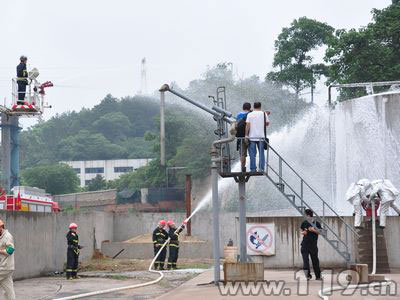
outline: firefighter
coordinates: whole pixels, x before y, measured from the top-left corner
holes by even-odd
[[[75,279],[79,279],[79,276],[77,274],[78,269],[78,265],[79,253],[83,246],[79,245],[79,240],[78,236],[76,232],[78,225],[72,222],[69,226],[69,231],[66,236],[67,240],[67,257],[66,276],[68,280]]]
[[[28,84],[28,74],[26,64],[27,60],[27,56],[21,56],[20,59],[20,64],[16,67],[17,73],[18,97],[17,104],[20,105],[24,105],[25,96],[26,92],[26,87]]]
[[[158,225],[157,227],[153,232],[152,241],[153,239],[154,251],[154,255],[157,255],[158,252],[168,238],[168,234],[166,230],[164,229],[166,225],[166,221],[165,220],[161,220]],[[164,270],[164,266],[166,255],[167,248],[165,246],[155,261],[155,269]]]
[[[15,269],[14,260],[14,244],[13,237],[5,227],[4,221],[0,220],[0,289],[3,289],[5,293],[5,300],[12,300],[16,299],[14,291],[12,275]]]
[[[184,228],[184,224],[183,224],[177,229],[174,222],[172,221],[168,221],[167,225],[168,223],[169,230],[168,234],[170,238],[169,247],[168,268],[169,270],[173,269],[177,269],[177,265],[176,264],[178,259],[179,251],[179,238],[178,240],[179,235],[182,231]]]

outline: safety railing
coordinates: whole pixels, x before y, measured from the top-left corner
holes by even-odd
[[[230,143],[230,156],[222,159],[236,162],[229,171],[231,176],[240,176],[240,174],[245,174],[245,176],[256,176],[265,175],[285,197],[299,213],[305,216],[305,209],[311,209],[314,213],[315,219],[320,222],[322,227],[321,234],[327,241],[340,255],[348,261],[350,260],[349,241],[351,234],[358,235],[354,228],[348,224],[334,209],[331,205],[322,198],[309,183],[304,180],[302,176],[263,138],[253,139],[253,141],[264,142],[259,146],[254,144],[252,147],[257,146],[256,153],[257,151],[256,171],[249,169],[249,159],[247,159],[246,170],[242,170],[240,161],[242,157],[249,157],[249,152],[250,140],[246,138],[237,138]],[[259,151],[258,147],[260,147],[265,158],[265,168],[260,170],[259,167]],[[220,175],[224,177],[230,176],[223,163],[220,164]],[[339,223],[334,226],[328,222],[327,217],[335,217]],[[265,151],[263,145],[265,142],[267,146]],[[224,145],[229,147],[229,144]],[[253,147],[252,151],[256,150]]]
[[[252,138],[252,139],[241,137],[236,137],[232,142],[224,144],[218,149],[218,152],[222,162],[219,168],[219,173],[225,174],[228,173],[232,173],[245,172],[241,169],[241,165],[240,163],[243,158],[249,157],[249,154],[251,142],[265,142],[265,138]],[[256,165],[257,171],[253,172],[250,169],[250,163],[248,163],[246,167],[246,173],[257,173],[258,176],[260,172],[263,173],[265,172],[265,166],[263,170],[260,170],[258,162]],[[265,163],[268,158],[268,150],[265,156]],[[235,164],[231,164],[232,161],[238,162]],[[258,146],[256,151],[258,154]],[[227,157],[226,153],[230,153]],[[226,147],[227,149],[222,148]]]
[[[341,246],[349,253],[349,234],[352,233],[356,236],[358,235],[354,228],[345,222],[344,217],[339,216],[335,210],[297,173],[291,165],[290,166],[275,149],[269,145],[268,150],[268,158],[266,164],[267,169],[266,176],[281,190],[284,195],[289,196],[289,200],[303,215],[306,208],[313,210],[316,219],[321,223],[323,231],[325,231],[328,242],[336,244],[335,246],[340,252]],[[344,226],[344,238],[340,236],[337,232],[330,227],[325,217],[335,217],[339,220],[338,229]],[[327,233],[329,232],[333,235],[334,239],[328,238]]]

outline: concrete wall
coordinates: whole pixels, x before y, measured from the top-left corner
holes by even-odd
[[[139,235],[151,232],[160,219],[173,220],[179,224],[186,216],[182,213],[163,214],[157,213],[108,213],[104,212],[78,213],[62,213],[58,214],[23,212],[14,212],[0,211],[0,218],[6,222],[6,226],[15,238],[16,252],[16,268],[15,275],[16,279],[32,277],[50,272],[61,271],[66,260],[66,236],[68,226],[72,221],[79,225],[78,232],[81,244],[85,246],[81,253],[82,260],[91,257],[95,248],[100,249],[103,241],[121,242]],[[301,239],[299,232],[302,217],[249,217],[247,222],[258,223],[274,222],[276,230],[276,255],[268,257],[252,257],[255,262],[264,262],[265,268],[284,268],[301,267],[300,243]],[[400,217],[388,217],[388,223],[385,233],[390,268],[400,268],[400,258],[398,254],[400,247]],[[210,251],[204,253],[211,257],[211,252],[213,240],[211,227],[212,217],[210,212],[204,211],[194,215],[192,229],[193,235],[206,242]],[[223,252],[223,247],[232,238],[234,244],[238,246],[238,216],[234,213],[222,213],[220,219],[221,256]],[[321,266],[330,267],[346,266],[343,260],[321,237],[319,243]],[[340,235],[344,237],[344,228],[338,226],[337,218],[328,218],[329,224],[336,228]],[[350,237],[349,244],[354,256],[354,239]],[[151,256],[152,250],[150,245],[142,249]],[[182,248],[182,255],[189,257],[189,253]],[[347,222],[352,223],[353,217],[346,217]],[[110,253],[114,253],[117,248],[110,248]],[[181,247],[186,247],[184,242]]]
[[[300,250],[300,245],[303,237],[300,233],[300,226],[304,219],[301,217],[252,217],[247,220],[250,223],[275,223],[276,255],[272,256],[255,256],[253,261],[264,262],[265,268],[297,268],[302,267],[303,263]],[[322,267],[345,267],[346,263],[342,257],[332,248],[324,238],[319,237],[318,242],[319,254],[320,262]],[[345,230],[344,226],[341,226],[337,218],[329,217],[326,220],[330,227],[334,229],[343,240],[345,239]],[[355,239],[353,235],[349,234],[349,244],[352,257],[356,257]],[[346,222],[352,224],[352,217],[346,217]],[[334,237],[328,233],[328,236]]]
[[[6,222],[6,227],[14,237],[16,250],[15,254],[16,268],[14,275],[15,279],[27,278],[41,275],[49,272],[62,271],[66,258],[66,234],[68,230],[68,225],[72,222],[79,224],[78,233],[80,240],[80,244],[86,246],[81,252],[81,258],[87,258],[92,256],[95,247],[100,249],[102,240],[112,240],[113,234],[112,230],[113,218],[112,214],[108,214],[99,212],[72,214],[58,214],[44,213],[22,212],[14,212],[0,211],[0,218]]]
[[[75,193],[68,194],[58,195],[53,196],[54,201],[58,202],[61,208],[66,208],[71,207],[76,208],[80,207],[81,208],[88,207],[86,208],[95,208],[100,210],[104,210],[104,206],[116,204],[116,198],[117,192],[114,188],[110,190],[94,191],[89,192]]]
[[[253,261],[263,261],[266,268],[290,268],[302,266],[302,260],[300,250],[300,245],[302,237],[299,231],[300,225],[303,220],[302,217],[248,217],[247,221],[253,223],[265,223],[274,222],[276,233],[276,255],[268,257],[253,256]],[[154,229],[158,221],[162,219],[171,220],[178,222],[182,221],[185,217],[184,213],[163,214],[159,213],[116,213],[114,216],[114,242],[121,242],[142,234],[150,232]],[[388,256],[391,268],[400,268],[400,256],[397,254],[400,248],[400,218],[396,217],[388,217],[388,225],[385,231],[385,235],[388,252]],[[231,237],[235,245],[239,245],[239,221],[236,213],[223,213],[220,217],[220,229],[221,255],[223,255],[223,248]],[[212,225],[212,213],[202,211],[193,217],[192,234],[198,238],[212,244],[213,241],[211,223]],[[319,238],[319,253],[321,266],[326,267],[345,267],[346,264],[342,257],[326,242],[324,238]],[[336,230],[341,238],[345,239],[345,229],[335,217],[328,217],[327,221],[330,226]],[[356,246],[356,242],[353,235],[349,234],[348,238],[351,253],[353,258],[357,259]],[[353,224],[353,217],[345,217],[345,221],[349,224]]]
[[[136,236],[153,231],[161,219],[168,220],[172,220],[179,225],[186,217],[186,213],[115,213],[114,218],[114,241],[119,242],[124,241]],[[195,215],[192,219],[192,235],[205,241],[212,241],[212,216],[211,212],[206,212],[202,211]],[[230,238],[235,242],[237,238],[238,223],[236,219],[237,214],[233,213],[223,213],[220,217],[221,228],[220,229],[221,249],[227,244]]]

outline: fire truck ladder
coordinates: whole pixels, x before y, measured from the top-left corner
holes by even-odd
[[[278,153],[278,152],[269,145],[267,161],[267,167],[265,175],[298,212],[305,217],[305,211],[307,208],[313,210],[316,221],[320,222],[322,228],[320,234],[334,249],[334,250],[348,262],[352,261],[351,253],[349,247],[349,236],[352,232],[357,238],[358,235],[354,228],[345,222],[343,218],[337,214],[335,210],[297,173]],[[338,228],[344,230],[344,239],[342,236],[343,232],[339,233],[329,225],[326,219],[327,216],[335,217],[339,220]],[[310,202],[305,201],[305,198],[314,200],[311,203],[318,207],[322,206],[322,210],[320,209],[316,210],[311,207]]]

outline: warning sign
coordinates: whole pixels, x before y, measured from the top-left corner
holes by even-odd
[[[246,224],[247,251],[247,255],[266,255],[268,256],[275,255],[275,227],[274,223],[260,224],[254,223]]]

